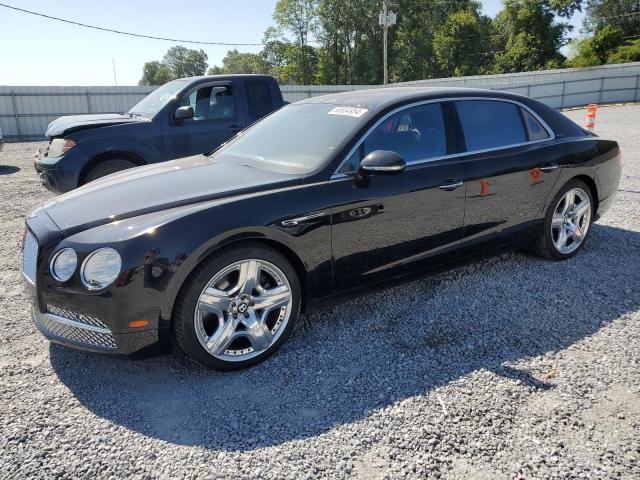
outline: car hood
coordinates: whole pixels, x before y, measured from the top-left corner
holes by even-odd
[[[142,117],[133,117],[127,114],[90,114],[84,115],[63,116],[58,118],[49,124],[45,135],[50,138],[69,133],[73,131],[90,128],[107,126],[125,123],[147,122],[149,120]]]
[[[177,160],[130,169],[104,177],[54,199],[44,205],[45,211],[66,236],[90,228],[123,219],[176,207],[275,188],[301,182],[302,177],[265,171],[239,164],[226,161],[221,156],[215,159],[202,155],[198,155]]]

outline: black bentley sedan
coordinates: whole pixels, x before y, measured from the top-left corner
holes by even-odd
[[[222,370],[244,368],[268,357],[287,339],[300,312],[308,312],[343,296],[393,280],[436,271],[492,253],[526,247],[551,260],[565,260],[576,254],[585,242],[592,223],[612,205],[622,168],[617,142],[598,138],[549,107],[523,96],[484,90],[411,88],[403,87],[356,91],[313,98],[286,106],[259,121],[208,156],[199,155],[113,174],[55,199],[31,212],[26,219],[23,270],[32,298],[32,316],[40,331],[53,342],[98,352],[130,353],[159,342],[170,346],[173,339],[188,354],[208,366]]]

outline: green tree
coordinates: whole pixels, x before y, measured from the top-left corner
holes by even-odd
[[[223,60],[223,65],[221,68],[215,66],[209,69],[208,74],[212,75],[219,74],[262,74],[269,73],[269,67],[264,60],[261,54],[242,52],[240,52],[236,49],[234,49],[227,52],[227,53]]]
[[[141,80],[139,81],[139,85],[152,85],[154,86],[166,83],[174,78],[169,68],[164,64],[158,61],[153,61],[149,62],[146,62],[143,67],[143,74]]]
[[[197,50],[191,49],[181,46],[174,46],[169,49],[163,58],[163,62],[170,70],[174,78],[178,78],[204,75],[207,69],[207,62],[208,58],[206,54],[203,50]]]
[[[564,58],[560,52],[560,48],[566,44],[566,34],[571,28],[568,24],[557,22],[554,11],[546,0],[505,0],[504,7],[492,22],[493,28],[493,46],[495,53],[493,69],[494,73],[507,73],[538,70],[550,68],[558,68],[564,64]]]
[[[380,83],[382,79],[382,31],[378,24],[378,15],[380,8],[380,2],[376,0],[320,0],[318,7],[319,27],[317,36],[321,43],[322,47],[319,52],[319,59],[318,78],[321,83],[344,84]]]
[[[617,27],[622,33],[624,37],[632,37],[636,35],[640,35],[640,1],[636,0],[587,0],[584,24],[585,30],[590,33],[594,33],[606,26]]]
[[[307,84],[314,83],[313,65],[314,57],[310,55],[313,50],[308,48],[308,37],[315,30],[317,23],[316,8],[317,4],[317,0],[277,0],[273,17],[278,29],[292,33],[295,38],[295,43],[297,47],[298,62],[300,70],[300,75],[299,79],[300,83]]]
[[[618,27],[610,26],[605,26],[597,31],[592,37],[588,37],[580,40],[573,46],[571,58],[567,61],[567,65],[573,67],[584,67],[604,64],[609,63],[609,58],[618,47],[622,46],[625,42],[622,32]]]
[[[488,51],[489,43],[489,30],[488,19],[481,17],[477,11],[464,10],[450,14],[444,24],[436,30],[433,41],[433,47],[435,59],[444,76],[462,76],[475,75],[481,73],[490,58],[490,52],[479,51],[484,46]]]
[[[398,24],[390,29],[390,79],[395,82],[433,78],[444,75],[442,69],[437,62],[433,46],[433,41],[435,34],[446,21],[450,14],[460,11],[477,11],[481,5],[477,2],[465,0],[453,2],[432,2],[425,8],[425,3],[412,0],[398,0],[393,10],[398,13]],[[479,52],[486,51],[486,47],[479,45],[477,47]]]
[[[613,52],[609,56],[606,62],[612,64],[619,63],[636,62],[640,61],[640,39],[636,39],[631,41],[624,45],[620,46]]]

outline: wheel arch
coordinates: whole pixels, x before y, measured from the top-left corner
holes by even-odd
[[[244,243],[261,244],[274,249],[284,256],[291,264],[298,275],[301,291],[301,311],[305,312],[309,302],[309,293],[313,287],[314,280],[314,265],[287,242],[256,232],[230,236],[211,245],[201,252],[194,255],[194,259],[167,289],[167,301],[161,306],[161,314],[164,320],[173,323],[173,311],[181,292],[188,280],[197,268],[203,262],[223,249]]]
[[[588,175],[583,174],[572,177],[567,181],[575,180],[579,180],[585,183],[590,188],[593,199],[595,204],[592,212],[597,212],[600,200],[599,197],[599,193],[597,185],[594,179]]]
[[[91,158],[82,168],[79,177],[79,185],[84,185],[87,174],[91,171],[90,170],[99,164],[114,159],[121,159],[129,161],[139,166],[145,165],[149,163],[141,156],[128,150],[110,150],[99,154],[98,154]]]

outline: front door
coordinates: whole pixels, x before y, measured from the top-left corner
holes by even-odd
[[[201,84],[185,95],[176,107],[190,105],[194,111],[193,118],[177,121],[172,116],[166,129],[165,136],[167,148],[167,155],[169,159],[177,158],[207,152],[212,150],[229,139],[239,131],[243,123],[234,92],[234,87],[228,83],[213,83]]]
[[[334,290],[343,291],[436,266],[450,259],[461,239],[465,204],[464,168],[459,158],[449,153],[455,148],[447,140],[443,108],[440,103],[428,103],[409,107],[383,118],[356,148],[331,182],[332,207],[332,248],[334,268]],[[407,163],[405,171],[399,174],[372,174],[360,180],[355,174],[361,159],[374,150],[391,150],[401,155]]]

